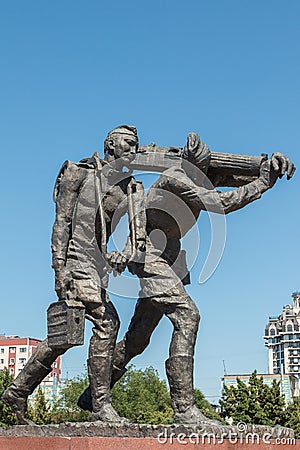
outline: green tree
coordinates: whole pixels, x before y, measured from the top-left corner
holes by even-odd
[[[75,378],[66,382],[64,386],[61,390],[59,399],[54,406],[52,412],[52,423],[59,423],[67,421],[74,422],[80,422],[89,421],[91,415],[89,411],[84,411],[77,406],[77,402],[78,398],[84,390],[85,390],[89,383],[87,373],[76,376]]]
[[[33,400],[29,402],[28,409],[28,416],[30,420],[39,425],[51,423],[52,420],[51,407],[49,403],[46,399],[43,390],[38,386],[37,392]]]
[[[265,383],[263,389],[262,405],[266,415],[270,421],[270,425],[284,425],[284,421],[286,405],[285,402],[284,397],[281,393],[281,381],[273,380],[272,385],[268,387]],[[267,421],[264,422],[268,425]]]
[[[247,413],[249,409],[248,387],[244,383],[237,379],[237,387],[231,386],[224,386],[222,395],[222,399],[220,400],[221,410],[221,415],[224,419],[227,418],[231,418],[233,421],[233,423],[237,423],[241,421],[250,422],[250,418]]]
[[[169,392],[165,381],[159,379],[157,371],[151,367],[141,370],[130,366],[126,373],[114,387],[112,391],[113,405],[120,416],[124,416],[134,423],[167,424],[173,423],[173,411],[171,407],[171,401]],[[61,390],[59,399],[51,410],[44,397],[42,391],[38,392],[35,401],[29,408],[29,416],[31,420],[38,424],[47,423],[59,423],[67,421],[76,422],[89,421],[91,416],[90,412],[81,410],[77,405],[77,400],[81,393],[85,390],[89,383],[87,372],[66,382],[64,387]],[[199,390],[195,388],[195,394],[196,404],[203,413],[208,417],[213,419],[222,420]]]
[[[237,386],[224,386],[222,397],[220,403],[222,411],[220,415],[224,418],[231,418],[234,424],[242,421],[247,423],[262,424],[273,426],[278,425],[282,425],[284,422],[285,401],[280,391],[280,381],[273,380],[272,386],[265,385],[262,377],[258,377],[255,370],[249,378],[248,385],[237,378]]]
[[[8,407],[0,400],[0,426],[7,426],[17,424],[17,420],[11,409]],[[13,380],[13,376],[9,374],[8,368],[4,368],[4,369],[0,371],[0,398],[5,390],[12,384]]]
[[[284,415],[285,417],[284,425],[293,429],[295,433],[295,436],[298,440],[300,437],[300,398],[295,398],[293,402],[294,403],[289,404],[286,410]]]
[[[119,415],[126,417],[132,422],[136,423],[165,424],[169,424],[173,422],[173,411],[171,407],[171,399],[165,381],[159,379],[157,371],[151,367],[141,370],[137,370],[130,366],[127,372],[113,388],[113,405]]]

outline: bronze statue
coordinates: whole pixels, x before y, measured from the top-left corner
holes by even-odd
[[[10,388],[2,396],[3,401],[15,410],[20,423],[28,423],[26,412],[27,397],[49,372],[56,357],[70,347],[82,343],[83,315],[94,323],[89,352],[88,366],[90,385],[78,400],[79,407],[92,411],[92,420],[124,423],[125,419],[119,417],[111,405],[111,387],[125,373],[128,362],[143,351],[149,343],[152,332],[165,314],[174,326],[166,368],[174,413],[174,423],[190,424],[211,422],[195,406],[193,384],[193,365],[194,349],[200,317],[196,306],[185,290],[184,285],[190,282],[184,252],[181,248],[180,240],[196,222],[202,209],[224,214],[240,209],[258,198],[285,174],[291,179],[296,168],[283,154],[274,153],[271,158],[212,153],[196,133],[190,133],[185,148],[159,148],[154,145],[139,147],[136,128],[124,125],[111,131],[104,142],[105,161],[97,154],[76,164],[70,162],[64,163],[55,187],[56,219],[53,229],[52,248],[57,293],[60,301],[49,308],[48,319],[49,340],[42,343]],[[116,345],[119,322],[117,313],[109,299],[106,288],[108,272],[122,273],[126,267],[139,278],[141,289],[135,312],[125,337]],[[129,212],[130,234],[124,251],[107,253],[106,245],[121,216]],[[131,170],[136,168],[163,172],[145,195],[142,185],[133,178]],[[227,192],[216,192],[215,186],[238,187]],[[77,323],[77,327],[62,330],[61,317],[65,323]]]

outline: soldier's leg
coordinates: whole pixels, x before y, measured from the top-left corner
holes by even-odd
[[[193,370],[194,350],[200,317],[198,310],[191,298],[186,295],[178,304],[168,308],[166,315],[171,321],[174,327],[169,351],[169,358],[166,362],[166,371],[169,383],[173,409],[175,414],[174,421],[178,422],[178,415],[193,406],[195,402],[193,380]]]
[[[29,424],[27,413],[27,398],[42,381],[52,370],[52,365],[58,356],[64,353],[65,349],[53,349],[48,346],[47,340],[44,340],[37,348],[23,369],[13,382],[11,386],[6,389],[1,398],[4,403],[14,411],[20,424]]]
[[[195,405],[193,378],[194,356],[194,350],[200,318],[199,312],[194,302],[187,294],[182,284],[177,283],[173,290],[165,294],[151,298],[139,300],[129,328],[123,340],[117,344],[114,358],[113,383],[122,376],[125,367],[132,358],[142,352],[149,343],[151,335],[164,313],[171,321],[174,327],[169,352],[169,358],[166,362],[166,370],[169,383],[173,409],[175,414],[174,421],[180,423],[188,423],[212,422],[201,413]]]
[[[193,376],[194,364],[194,350],[200,317],[198,310],[194,302],[185,292],[183,285],[181,297],[177,304],[166,306],[166,315],[171,321],[174,328],[169,353],[169,358],[166,362],[166,371],[169,383],[175,423],[189,424],[206,423],[215,424],[217,423],[205,417],[195,405]]]
[[[194,350],[200,317],[197,307],[186,292],[180,278],[166,260],[158,256],[155,257],[155,249],[151,253],[152,258],[148,264],[146,256],[145,272],[148,276],[141,279],[141,285],[144,293],[148,293],[152,292],[151,299],[152,309],[164,314],[170,319],[173,325],[173,331],[169,353],[169,358],[166,362],[166,370],[169,383],[172,403],[175,415],[175,422],[183,423],[187,423],[208,421],[195,406],[193,379]]]
[[[141,353],[149,343],[151,335],[164,313],[171,321],[174,327],[169,352],[169,358],[166,362],[166,370],[169,383],[173,409],[175,414],[174,422],[183,423],[190,423],[211,422],[196,408],[195,404],[193,378],[194,350],[200,317],[197,307],[187,294],[182,284],[177,284],[172,292],[149,299],[140,299],[127,333],[122,341],[117,344],[114,359],[114,377],[113,382],[119,379],[120,369],[124,369],[126,364],[135,356]]]

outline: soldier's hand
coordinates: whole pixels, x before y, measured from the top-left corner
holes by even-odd
[[[113,272],[113,275],[116,276],[124,271],[126,267],[127,263],[127,258],[124,254],[120,252],[112,251],[107,255],[107,259],[109,266],[108,270],[109,272]]]
[[[275,152],[274,154],[273,152],[271,159],[271,163],[274,169],[278,174],[279,178],[282,178],[286,173],[288,181],[292,177],[296,169],[296,168],[292,162],[286,156],[281,153],[277,152]]]

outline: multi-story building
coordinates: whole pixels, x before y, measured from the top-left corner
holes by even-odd
[[[14,378],[18,375],[41,341],[33,338],[21,338],[18,336],[10,336],[0,335],[0,370],[2,370],[6,367]],[[40,385],[44,392],[47,399],[51,401],[56,399],[57,397],[61,379],[62,360],[60,355],[52,366],[52,372],[44,379]]]
[[[293,307],[289,304],[284,307],[281,315],[274,317],[269,317],[269,321],[265,330],[265,344],[268,348],[269,374],[277,374],[292,375],[300,379],[300,292],[295,292],[292,294],[293,302]]]

